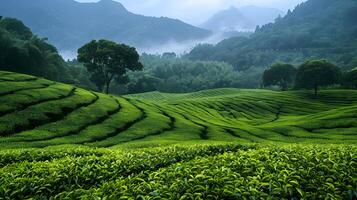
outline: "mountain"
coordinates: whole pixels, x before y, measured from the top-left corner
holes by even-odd
[[[201,27],[211,30],[216,31],[222,32],[229,31],[242,31],[251,30],[255,28],[255,27],[252,21],[244,16],[237,8],[233,7],[230,8],[217,13],[203,24]]]
[[[278,19],[273,23],[265,25],[257,29],[249,38],[243,37],[236,37],[225,40],[214,46],[210,45],[201,45],[196,47],[189,53],[188,58],[195,60],[212,60],[228,62],[234,66],[236,70],[243,71],[261,70],[275,62],[280,61],[286,62],[294,64],[299,64],[308,59],[327,59],[334,62],[338,65],[345,68],[352,68],[357,65],[357,2],[354,0],[310,0],[297,6],[293,11],[289,11],[286,16]],[[257,76],[248,84],[252,87],[256,87],[259,82],[253,81],[261,79]]]
[[[286,13],[281,10],[273,8],[262,7],[254,6],[247,6],[239,8],[239,10],[242,14],[244,16],[257,26],[257,25],[261,26],[275,21],[276,18],[280,16],[284,16]]]
[[[18,18],[31,28],[33,32],[43,37],[48,37],[50,42],[61,50],[75,50],[82,45],[91,40],[104,38],[129,44],[138,47],[147,47],[152,45],[170,42],[179,42],[203,38],[209,36],[210,32],[190,25],[178,20],[163,17],[159,18],[153,17],[148,17],[131,13],[121,3],[111,0],[102,0],[97,3],[80,3],[73,0],[0,0],[0,15],[2,16]]]
[[[237,31],[255,31],[256,26],[260,26],[274,21],[279,15],[283,15],[284,13],[277,9],[261,7],[253,6],[248,6],[237,8],[232,6],[229,9],[220,11],[213,16],[203,24],[200,27],[211,30],[216,32]]]

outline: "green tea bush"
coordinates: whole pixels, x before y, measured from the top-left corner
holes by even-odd
[[[88,189],[98,187],[107,182],[122,177],[130,177],[144,171],[148,172],[157,170],[161,168],[166,167],[178,162],[183,162],[191,160],[197,157],[211,156],[227,152],[233,152],[243,150],[247,150],[248,146],[234,145],[232,146],[207,146],[177,147],[147,150],[139,150],[131,152],[126,152],[119,150],[108,152],[106,154],[98,156],[90,152],[92,155],[80,157],[78,155],[74,156],[69,153],[68,156],[60,157],[59,158],[45,161],[38,159],[40,161],[28,162],[18,162],[4,167],[0,169],[0,183],[0,198],[16,199],[37,198],[50,198],[62,192],[71,191],[77,189]]]
[[[228,152],[213,156],[198,157],[190,161],[177,163],[152,172],[142,171],[138,175],[123,177],[107,182],[100,187],[86,191],[81,189],[65,192],[56,197],[61,198],[80,198],[107,199],[352,199],[356,198],[357,179],[356,181],[357,167],[356,147],[346,146],[298,146],[288,147],[266,147],[251,149],[246,151]]]
[[[39,150],[11,150],[0,154],[1,167],[0,172],[0,199],[25,199],[29,198],[40,199],[183,199],[347,199],[356,197],[357,151],[356,146],[338,145],[294,145],[288,146],[244,145],[192,145],[166,148],[157,148],[137,150],[111,150],[99,149],[58,147],[53,149]]]
[[[186,94],[165,94],[157,92],[119,97],[90,92],[82,89],[37,78],[4,72],[0,73],[0,199],[267,199],[357,199],[357,175],[357,133],[357,92],[350,90],[322,90],[317,98],[306,91],[279,92],[264,90],[219,89]]]

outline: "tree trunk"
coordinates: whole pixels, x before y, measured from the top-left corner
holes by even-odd
[[[114,77],[113,73],[112,76],[111,74],[109,78],[109,76],[105,76],[109,79],[106,79],[106,94],[109,94],[110,89],[110,85]]]

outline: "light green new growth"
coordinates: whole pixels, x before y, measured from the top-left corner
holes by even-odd
[[[53,82],[30,76],[7,72],[0,72],[0,199],[153,199],[345,199],[357,197],[356,189],[357,159],[357,91],[349,90],[322,90],[316,98],[311,91],[297,91],[281,92],[262,90],[218,89],[186,94],[166,94],[156,92],[118,97],[88,91],[68,85]]]

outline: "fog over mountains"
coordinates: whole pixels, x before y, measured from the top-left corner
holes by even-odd
[[[209,19],[203,24],[200,26],[203,28],[217,32],[237,31],[252,32],[255,30],[256,26],[261,26],[265,24],[273,22],[279,15],[282,16],[285,14],[283,11],[277,9],[253,6],[248,6],[237,8],[232,6],[229,9],[223,10],[217,13]]]
[[[133,13],[129,11],[120,3],[114,0],[102,0],[90,3],[80,2],[73,0],[0,0],[0,16],[19,18],[36,34],[48,38],[50,43],[56,46],[62,54],[64,58],[74,58],[79,47],[93,39],[101,39],[103,38],[135,46],[140,52],[155,53],[161,53],[169,51],[180,53],[188,52],[196,45],[200,43],[206,43],[215,44],[226,38],[233,36],[237,36],[237,31],[254,31],[256,26],[265,24],[273,21],[278,15],[284,15],[284,12],[278,9],[254,6],[234,7],[221,11],[214,15],[199,27],[194,26],[179,20],[165,17],[150,17]]]
[[[110,0],[102,0],[96,3],[80,3],[73,0],[34,0],[30,1],[26,0],[0,0],[0,16],[13,17],[20,19],[31,28],[33,32],[43,37],[48,37],[50,42],[56,46],[61,51],[73,51],[90,40],[103,38],[129,44],[141,48],[148,48],[155,44],[174,43],[178,43],[205,38],[211,35],[210,31],[195,27],[179,20],[162,17],[150,17],[134,14],[128,11],[123,5],[118,2]]]

